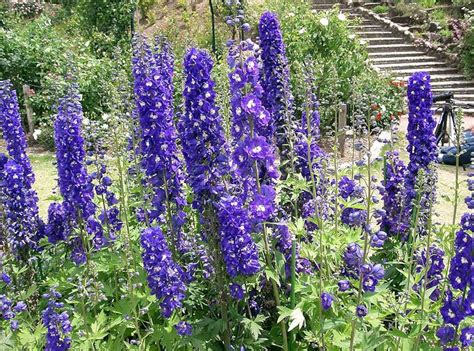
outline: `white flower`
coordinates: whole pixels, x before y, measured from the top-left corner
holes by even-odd
[[[305,33],[307,31],[305,30],[307,29],[304,28],[300,29],[298,33],[301,35]]]
[[[341,21],[345,21],[346,20],[346,16],[342,13],[339,13],[338,15],[338,19]]]
[[[39,129],[35,129],[33,133],[33,136],[34,140],[37,140],[40,135],[41,135],[42,131]]]
[[[352,40],[356,37],[355,36],[354,34],[351,34],[347,37],[350,37],[348,38]]]
[[[329,22],[328,18],[324,17],[320,19],[320,24],[324,26],[328,26]]]
[[[295,15],[295,14],[291,12],[289,13],[288,14],[289,17],[294,17]]]
[[[366,43],[366,41],[362,39],[361,38],[360,43],[361,45],[365,45]]]
[[[88,118],[84,118],[83,120],[83,124],[87,126],[88,125],[90,124],[90,120]]]
[[[102,118],[105,122],[106,121],[110,118],[110,115],[108,114],[103,114]]]

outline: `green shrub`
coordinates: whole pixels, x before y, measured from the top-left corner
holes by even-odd
[[[0,28],[0,77],[11,80],[20,98],[20,105],[23,106],[22,95],[22,85],[27,84],[35,90],[35,94],[30,100],[34,113],[35,125],[43,127],[47,131],[52,122],[52,116],[55,111],[53,105],[62,94],[63,78],[66,72],[71,66],[75,67],[82,94],[84,114],[91,119],[95,119],[108,110],[107,101],[110,97],[114,66],[120,66],[120,58],[112,59],[107,57],[97,58],[91,52],[91,42],[77,36],[70,37],[56,26],[52,24],[51,18],[44,15],[33,21],[26,21],[15,19],[8,19],[7,28]],[[45,132],[40,141],[45,145],[49,147],[51,135]]]
[[[461,63],[464,69],[464,72],[467,77],[472,78],[474,75],[474,29],[470,28],[465,34],[462,49]]]
[[[423,7],[426,8],[430,8],[436,5],[437,1],[438,0],[417,0],[415,1]]]
[[[383,5],[378,5],[373,8],[373,12],[380,14],[387,13],[389,12],[390,8],[389,6]]]

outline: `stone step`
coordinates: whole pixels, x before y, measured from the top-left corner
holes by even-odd
[[[470,81],[464,80],[464,76],[459,74],[452,78],[454,79],[448,80],[440,80],[442,81],[432,79],[431,83],[432,89],[437,89],[437,88],[443,91],[450,91],[450,89],[459,88],[464,88],[462,89],[469,88],[473,86],[474,86],[474,82]]]
[[[457,108],[462,107],[465,117],[466,115],[473,116],[474,114],[474,108],[470,106],[463,106],[465,107],[459,106]],[[438,117],[441,115],[442,111],[442,106],[436,105],[430,110]]]
[[[474,82],[465,81],[461,80],[465,77],[461,74],[431,74],[431,85],[443,86],[448,87],[452,85],[454,86],[465,85],[469,86]],[[408,82],[408,80],[411,74],[407,75],[395,77],[396,80],[403,80]],[[416,73],[419,70],[415,70]]]
[[[458,74],[458,70],[456,68],[446,67],[438,67],[430,68],[422,67],[419,67],[415,68],[408,68],[390,69],[386,69],[386,71],[390,71],[392,74],[399,75],[411,75],[417,72],[424,71],[425,71],[429,72],[432,77],[434,76],[451,74],[455,75]],[[459,76],[463,77],[462,75]]]
[[[367,46],[369,53],[378,52],[376,53],[385,52],[389,52],[393,53],[395,51],[400,52],[413,51],[417,48],[414,45],[410,44],[400,43],[396,43],[398,44],[371,44]]]
[[[437,70],[442,70],[445,68],[451,68],[448,64],[444,62],[428,61],[424,62],[420,61],[410,62],[401,62],[399,61],[395,63],[382,64],[372,61],[374,67],[383,70],[391,70],[391,71],[403,73],[403,71],[412,68],[417,71],[421,71],[426,70],[430,71],[434,70],[439,71]],[[458,71],[454,68],[451,69],[456,72]]]
[[[363,38],[368,38],[384,36],[391,36],[394,34],[390,31],[385,31],[381,30],[377,31],[357,31],[356,29],[355,34]]]
[[[326,10],[330,10],[334,5],[330,4],[313,4],[312,7],[313,10],[322,11]]]
[[[453,92],[455,97],[455,98],[459,95],[465,94],[469,95],[474,94],[474,85],[472,86],[464,86],[458,87],[460,86],[454,87],[442,87],[436,86],[432,87],[432,90],[433,94],[437,95],[443,93],[449,92]]]
[[[368,54],[369,58],[373,58],[382,57],[384,58],[401,57],[416,56],[425,55],[425,53],[421,51],[417,51],[411,50],[409,51],[402,51],[404,52],[397,51],[391,52],[393,51],[379,51],[369,52]]]
[[[404,43],[404,39],[400,37],[396,37],[392,36],[390,37],[373,37],[361,38],[364,40],[370,44],[368,45],[372,45],[395,44],[402,44]]]
[[[473,104],[474,106],[474,93],[472,94],[455,94],[454,97],[455,100],[468,101],[469,104]]]
[[[372,63],[378,66],[388,64],[386,65],[391,65],[391,64],[395,65],[399,64],[403,65],[408,64],[413,64],[424,65],[430,62],[438,62],[436,58],[431,56],[425,55],[415,55],[411,56],[403,55],[398,56],[373,57],[369,58]]]
[[[380,31],[384,30],[385,27],[375,24],[368,24],[364,25],[350,25],[347,27],[354,31],[358,31],[356,30],[363,31],[368,31],[366,32],[375,31]]]
[[[367,2],[363,4],[363,6],[368,8],[372,8],[376,6],[381,5],[381,2]]]

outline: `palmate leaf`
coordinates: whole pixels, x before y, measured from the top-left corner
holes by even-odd
[[[258,340],[259,337],[263,329],[261,325],[267,318],[268,317],[261,315],[259,315],[254,319],[243,318],[242,323],[244,325],[245,329],[249,331],[252,336],[254,340]]]
[[[290,322],[288,330],[290,331],[296,328],[297,326],[299,330],[300,329],[303,328],[306,322],[305,318],[301,309],[298,307],[291,312],[290,317]]]

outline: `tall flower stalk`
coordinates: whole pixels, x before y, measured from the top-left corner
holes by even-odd
[[[67,228],[80,227],[84,236],[70,236],[74,233],[67,233],[66,237],[70,237],[73,247],[71,259],[77,264],[84,264],[88,258],[85,249],[89,248],[89,236],[93,236],[93,243],[96,248],[103,247],[107,242],[101,226],[95,218],[96,206],[93,201],[94,197],[93,186],[86,165],[86,156],[82,134],[81,127],[83,117],[77,83],[73,81],[69,84],[66,96],[60,99],[54,124],[54,137],[55,141],[59,188],[63,199],[63,205],[66,217],[70,224]]]
[[[157,37],[154,51],[149,47],[144,38],[137,38],[135,43],[133,63],[134,89],[136,104],[141,132],[140,150],[141,154],[141,165],[146,177],[145,182],[151,188],[150,201],[153,209],[148,211],[147,217],[160,223],[166,223],[167,235],[170,239],[172,250],[175,254],[186,251],[186,243],[183,238],[182,227],[184,223],[185,215],[183,208],[185,201],[182,188],[183,179],[182,168],[176,141],[177,135],[173,119],[174,113],[173,108],[173,57],[168,43],[163,38]]]
[[[6,146],[10,160],[4,169],[7,183],[0,184],[0,193],[2,190],[5,197],[5,210],[9,245],[11,250],[18,255],[21,250],[24,257],[28,248],[37,248],[39,239],[44,235],[44,225],[39,216],[37,192],[33,189],[35,179],[29,158],[26,153],[27,147],[25,133],[22,126],[17,97],[12,85],[9,81],[0,81],[0,127],[3,132],[3,136],[6,142]]]
[[[271,114],[262,104],[262,90],[259,80],[260,75],[258,53],[259,47],[249,39],[236,44],[231,44],[229,49],[228,62],[231,69],[229,76],[231,93],[233,129],[232,130],[234,149],[232,161],[237,177],[235,181],[244,189],[241,195],[241,201],[248,204],[252,214],[255,229],[260,229],[263,237],[265,261],[267,269],[274,270],[270,248],[270,244],[267,225],[266,223],[275,210],[275,198],[274,181],[280,177],[274,148],[271,143]],[[278,307],[281,303],[280,296],[277,284],[274,280],[270,278],[275,301]],[[281,321],[281,328],[284,350],[288,350],[288,341],[285,322]]]
[[[263,90],[262,102],[270,113],[273,121],[270,132],[275,138],[276,143],[281,155],[294,152],[290,144],[294,138],[293,117],[294,113],[292,92],[291,91],[288,61],[286,54],[286,50],[277,15],[271,12],[265,12],[261,17],[259,23],[259,29],[262,65],[261,83]],[[290,162],[293,159],[290,154]],[[285,148],[287,152],[282,152]]]
[[[418,72],[409,77],[407,93],[409,112],[407,137],[408,143],[407,149],[410,161],[407,167],[405,182],[407,197],[407,210],[411,211],[411,202],[415,197],[415,185],[419,170],[423,169],[427,172],[429,164],[436,160],[437,154],[436,137],[435,139],[434,131],[436,124],[431,110],[432,102],[432,96],[430,79],[430,75],[425,72]]]
[[[227,315],[228,292],[224,284],[226,279],[223,275],[224,268],[230,278],[244,277],[253,275],[260,270],[257,247],[251,236],[251,226],[250,217],[240,198],[229,194],[226,178],[230,176],[230,168],[221,117],[215,99],[214,82],[211,77],[213,63],[210,57],[206,52],[192,48],[186,54],[184,60],[185,85],[183,95],[185,99],[184,104],[184,112],[181,116],[178,127],[182,142],[188,173],[188,182],[193,190],[194,196],[193,207],[198,211],[203,235],[203,240],[208,242],[209,251],[213,259],[220,292],[220,301],[222,318],[226,323],[226,330],[224,334],[224,340],[227,349],[230,345],[231,333],[229,319]]]

